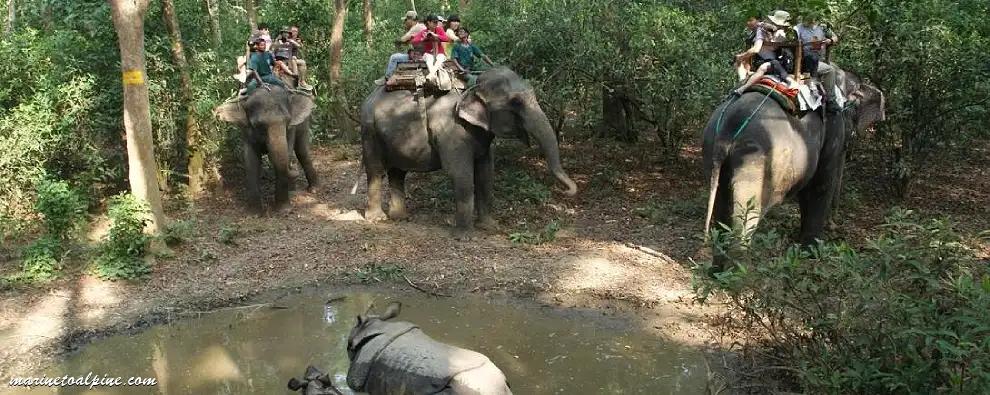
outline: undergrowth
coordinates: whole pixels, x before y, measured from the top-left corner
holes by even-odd
[[[792,372],[784,379],[811,393],[979,393],[990,387],[990,289],[990,276],[986,262],[980,262],[964,244],[948,220],[922,220],[911,211],[894,210],[880,228],[880,234],[858,249],[845,244],[821,243],[809,249],[791,245],[775,232],[756,234],[747,248],[736,248],[725,271],[710,276],[711,265],[698,265],[695,272],[695,288],[699,299],[704,302],[716,297],[728,301],[729,311],[720,318],[720,329],[731,338],[746,338],[745,350],[765,357],[761,363],[779,366],[781,372]]]
[[[145,258],[148,248],[150,237],[144,233],[144,228],[147,223],[149,211],[146,204],[138,200],[129,194],[125,193],[116,196],[111,199],[109,204],[108,215],[111,225],[107,234],[99,247],[99,252],[94,262],[94,273],[104,279],[114,280],[119,279],[131,279],[141,277],[151,272],[150,268]]]

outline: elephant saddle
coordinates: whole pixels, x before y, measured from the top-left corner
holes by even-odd
[[[797,89],[793,89],[789,88],[788,84],[777,79],[771,76],[766,76],[748,88],[746,92],[756,92],[767,95],[787,111],[796,116],[800,116],[809,111],[815,111],[823,104],[823,93],[821,83],[817,80],[813,79],[809,79]]]
[[[386,91],[405,90],[416,90],[423,89],[430,92],[437,92],[442,93],[455,89],[464,90],[467,86],[466,80],[461,74],[456,72],[457,68],[452,61],[445,62],[443,67],[437,71],[436,77],[431,77],[425,62],[421,61],[412,61],[408,62],[400,62],[392,75],[385,84]]]

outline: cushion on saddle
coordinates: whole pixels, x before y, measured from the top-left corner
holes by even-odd
[[[428,69],[425,62],[421,61],[412,61],[410,62],[400,62],[392,75],[385,84],[386,91],[405,90],[416,90],[420,88],[426,88],[432,91],[438,90],[436,86],[426,86],[427,81]],[[456,64],[449,61],[444,63],[444,69],[448,72],[451,77],[451,88],[464,90],[467,86],[464,76],[457,72]]]
[[[769,94],[771,98],[780,104],[780,106],[790,113],[795,114],[799,112],[799,108],[796,102],[799,90],[795,89],[790,89],[786,84],[769,77],[765,77],[746,89],[746,92],[757,92],[765,95]]]

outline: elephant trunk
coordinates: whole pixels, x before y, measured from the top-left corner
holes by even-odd
[[[531,98],[526,105],[526,109],[523,116],[523,125],[527,133],[536,140],[541,149],[549,170],[553,175],[566,189],[565,194],[572,196],[576,195],[577,191],[577,187],[564,170],[561,164],[559,148],[556,136],[550,123],[546,116],[536,102],[535,98]]]

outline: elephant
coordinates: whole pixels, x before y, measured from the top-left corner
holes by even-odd
[[[302,167],[308,182],[308,190],[312,191],[320,183],[312,162],[310,151],[310,134],[309,127],[314,100],[311,94],[270,84],[254,90],[252,93],[226,102],[215,109],[214,114],[218,119],[238,126],[241,131],[249,208],[256,213],[262,213],[262,202],[260,187],[261,156],[267,153],[275,171],[276,177],[275,200],[275,210],[282,207],[289,201],[289,191],[292,185],[289,169],[290,153],[294,152]]]
[[[333,382],[327,373],[325,373],[313,366],[308,366],[303,379],[291,378],[287,385],[288,389],[299,392],[304,395],[343,395],[337,388],[333,386]]]
[[[798,197],[801,217],[800,241],[807,245],[821,238],[835,198],[839,191],[845,159],[846,140],[852,132],[868,128],[874,123],[884,119],[885,101],[882,91],[865,83],[855,74],[836,68],[839,83],[849,99],[843,111],[833,114],[820,111],[810,112],[799,118],[791,115],[773,100],[766,101],[763,93],[749,92],[725,102],[713,113],[704,130],[703,154],[704,170],[710,181],[708,205],[705,221],[705,232],[707,236],[712,220],[741,232],[741,241],[746,244],[764,213],[787,198]],[[716,248],[713,253],[718,269],[726,259]]]
[[[347,374],[347,384],[351,389],[373,395],[434,394],[511,395],[511,390],[503,372],[485,356],[476,352],[442,343],[433,339],[412,323],[392,320],[400,313],[402,303],[392,302],[381,316],[365,314],[357,316],[357,323],[348,336],[347,351],[351,364]]]
[[[381,206],[382,180],[387,173],[390,192],[389,219],[400,220],[408,217],[405,202],[405,179],[407,172],[425,172],[443,169],[453,180],[456,206],[454,236],[459,239],[468,238],[474,227],[475,213],[480,227],[491,230],[498,227],[492,215],[494,172],[494,151],[492,144],[494,137],[535,139],[542,151],[550,172],[566,189],[566,195],[574,196],[578,188],[562,168],[556,134],[538,103],[533,87],[514,72],[503,66],[484,72],[478,77],[476,85],[463,91],[454,89],[445,94],[419,94],[405,90],[387,91],[380,85],[366,98],[361,110],[361,127],[363,160],[368,182],[368,200],[365,218],[374,221],[386,218]]]

